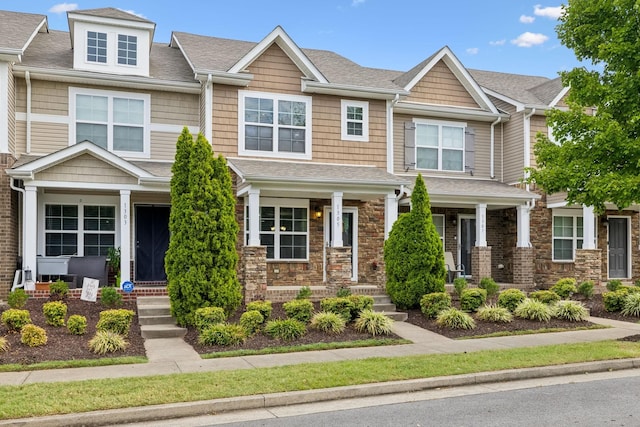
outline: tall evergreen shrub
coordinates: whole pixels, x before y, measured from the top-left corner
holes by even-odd
[[[171,192],[172,204],[169,223],[170,240],[165,259],[165,263],[172,314],[180,325],[193,325],[195,311],[199,308],[211,306],[222,307],[229,313],[239,306],[241,299],[241,289],[236,272],[238,257],[236,250],[236,242],[239,228],[235,218],[235,199],[232,192],[231,178],[224,157],[215,157],[208,141],[200,133],[195,141],[186,127],[177,141],[175,161],[172,167]]]
[[[384,255],[387,279],[386,290],[393,302],[401,308],[413,308],[418,306],[422,296],[428,293],[439,292],[444,292],[446,271],[444,263],[444,253],[442,244],[432,219],[429,197],[422,176],[417,176],[411,199],[412,208],[410,212],[402,214],[395,223],[384,246]]]

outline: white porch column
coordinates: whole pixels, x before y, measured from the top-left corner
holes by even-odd
[[[260,202],[260,189],[248,189],[248,197],[245,199],[248,201],[249,221],[249,233],[248,246],[260,246],[260,222],[259,218],[260,212],[259,206]]]
[[[486,233],[487,221],[487,204],[481,203],[476,205],[476,239],[475,246],[480,247],[487,247]]]
[[[37,197],[37,188],[34,186],[27,186],[25,188],[25,196],[24,201],[25,207],[24,211],[25,215],[23,222],[23,226],[25,230],[24,234],[23,251],[23,270],[32,270],[32,277],[35,282],[36,280],[37,276],[37,263],[36,259],[37,255],[37,214],[38,210]]]
[[[8,121],[9,113],[9,63],[0,61],[0,153],[9,153],[9,119]],[[33,271],[35,271],[35,264],[33,267]]]
[[[384,229],[385,241],[388,237],[393,225],[398,217],[398,202],[396,196],[394,192],[387,194],[385,198],[385,227]]]
[[[526,205],[518,205],[517,208],[517,247],[530,247],[530,208]]]
[[[583,249],[596,249],[595,232],[595,219],[594,210],[592,206],[583,206]]]
[[[120,248],[121,254],[120,273],[120,282],[117,286],[121,286],[123,282],[130,281],[131,241],[130,199],[131,190],[120,190]]]
[[[332,211],[331,222],[332,220],[331,229],[332,233],[331,238],[331,247],[343,247],[343,243],[342,232],[343,228],[342,219],[343,205],[342,207],[343,196],[343,192],[334,192],[331,197],[332,203]]]

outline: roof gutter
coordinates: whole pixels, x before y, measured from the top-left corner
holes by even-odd
[[[472,120],[491,122],[500,117],[504,121],[509,121],[509,115],[501,113],[495,113],[484,110],[445,106],[439,105],[427,105],[404,101],[399,101],[394,109],[399,113],[412,114],[428,114],[436,117]]]
[[[399,100],[400,95],[397,93],[393,100],[386,100],[387,108],[387,118],[386,135],[387,143],[386,141],[387,151],[387,172],[393,175],[394,165],[394,153],[393,128],[394,120],[393,116],[394,112],[394,108]]]
[[[195,70],[195,79],[204,82],[210,81],[214,84],[219,84],[246,87],[253,79],[253,74],[247,73],[230,73],[213,70],[199,69],[201,70]]]
[[[536,108],[532,108],[528,115],[525,111],[524,120],[524,144],[525,142],[524,151],[524,167],[528,169],[531,165],[531,124],[530,120],[532,116],[536,113]],[[526,185],[526,191],[530,191],[530,186],[528,182]],[[529,177],[529,172],[525,170],[525,179]]]
[[[409,92],[399,89],[387,89],[366,87],[351,85],[323,83],[303,79],[301,83],[301,90],[305,93],[314,93],[332,95],[343,96],[366,97],[364,98],[375,99],[392,100],[399,96],[405,96],[409,95]]]

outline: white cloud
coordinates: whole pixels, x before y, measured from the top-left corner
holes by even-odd
[[[511,43],[516,45],[519,47],[531,47],[537,45],[541,45],[550,38],[543,34],[537,33],[525,32],[519,36],[515,39],[511,40]]]
[[[352,0],[351,6],[354,7],[356,7],[360,5],[360,4],[364,4],[366,0]]]
[[[563,14],[563,10],[562,6],[551,7],[553,6],[543,7],[539,4],[534,6],[534,15],[539,16],[546,17],[552,19],[557,19]]]
[[[488,43],[492,46],[501,46],[505,44],[506,43],[506,39],[500,39],[502,40],[491,41]]]
[[[478,54],[479,50],[479,48],[475,47],[471,48],[466,49],[466,52],[471,55],[475,55]]]
[[[129,13],[139,17],[142,18],[146,19],[146,18],[143,14],[135,12],[134,10],[127,10],[118,8],[121,10],[121,11]]]
[[[521,15],[519,19],[520,22],[522,23],[529,24],[534,22],[535,21],[535,17],[525,15]]]
[[[49,12],[53,13],[60,14],[70,11],[77,10],[78,8],[78,4],[74,3],[62,3],[52,6],[49,10]]]

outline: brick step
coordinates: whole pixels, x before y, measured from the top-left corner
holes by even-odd
[[[143,338],[147,339],[170,338],[181,338],[185,336],[187,331],[186,328],[182,328],[174,325],[141,325],[141,334]]]
[[[141,325],[175,325],[175,321],[171,315],[152,315],[148,316],[146,315],[144,316],[138,316],[140,326]]]

